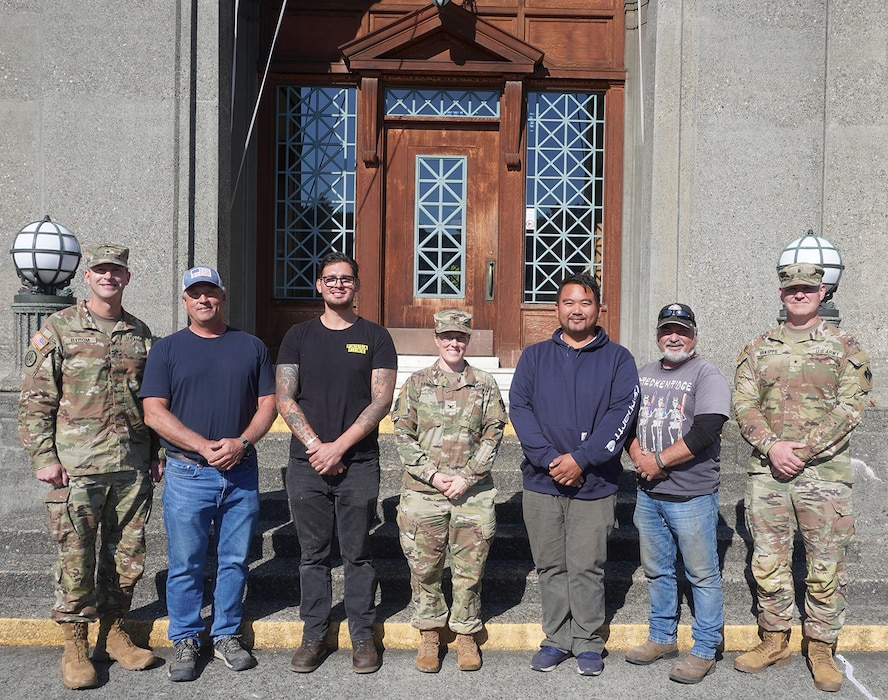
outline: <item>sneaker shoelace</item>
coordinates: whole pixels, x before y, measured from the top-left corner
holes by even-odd
[[[197,655],[196,644],[190,640],[185,640],[185,642],[177,646],[176,651],[176,661],[189,661],[194,659]]]

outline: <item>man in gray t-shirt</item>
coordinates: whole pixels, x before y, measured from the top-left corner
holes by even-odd
[[[689,654],[669,671],[670,679],[682,683],[698,683],[714,669],[716,648],[722,643],[723,601],[716,537],[719,507],[720,432],[730,413],[730,388],[720,369],[696,353],[697,329],[694,313],[687,305],[675,303],[662,308],[657,319],[657,342],[663,358],[643,366],[638,372],[642,398],[635,435],[628,449],[639,478],[634,522],[638,529],[641,560],[650,593],[649,640],[626,653],[627,662],[644,666],[663,658],[676,658],[679,605],[675,558],[680,551],[687,579],[691,583],[695,612],[692,633],[694,644]]]

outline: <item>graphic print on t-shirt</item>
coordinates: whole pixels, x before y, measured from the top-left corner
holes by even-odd
[[[689,414],[692,385],[685,381],[663,381],[641,376],[640,381],[643,393],[638,420],[638,429],[637,433],[640,445],[644,451],[659,452],[673,444],[686,433],[690,425],[684,426],[692,419]]]

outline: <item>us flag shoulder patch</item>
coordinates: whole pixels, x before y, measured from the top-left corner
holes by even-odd
[[[49,339],[44,336],[40,331],[36,332],[31,341],[36,349],[41,350],[49,343]]]

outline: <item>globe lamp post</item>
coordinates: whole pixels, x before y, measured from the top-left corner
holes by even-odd
[[[68,286],[75,274],[81,258],[80,244],[74,234],[64,226],[52,221],[48,215],[43,220],[27,224],[16,236],[10,251],[16,271],[23,284],[11,305],[16,317],[16,336],[17,360],[21,365],[29,342],[48,316],[57,311],[72,305],[77,302]]]
[[[837,290],[844,266],[838,249],[828,240],[814,235],[813,230],[809,229],[806,235],[789,243],[779,256],[777,266],[778,270],[788,265],[796,263],[811,263],[821,266],[824,270],[823,283],[826,287],[826,293],[819,309],[819,315],[828,322],[838,326],[841,321],[839,310],[832,301],[832,297]],[[781,322],[785,321],[785,309],[782,309],[777,320]]]

